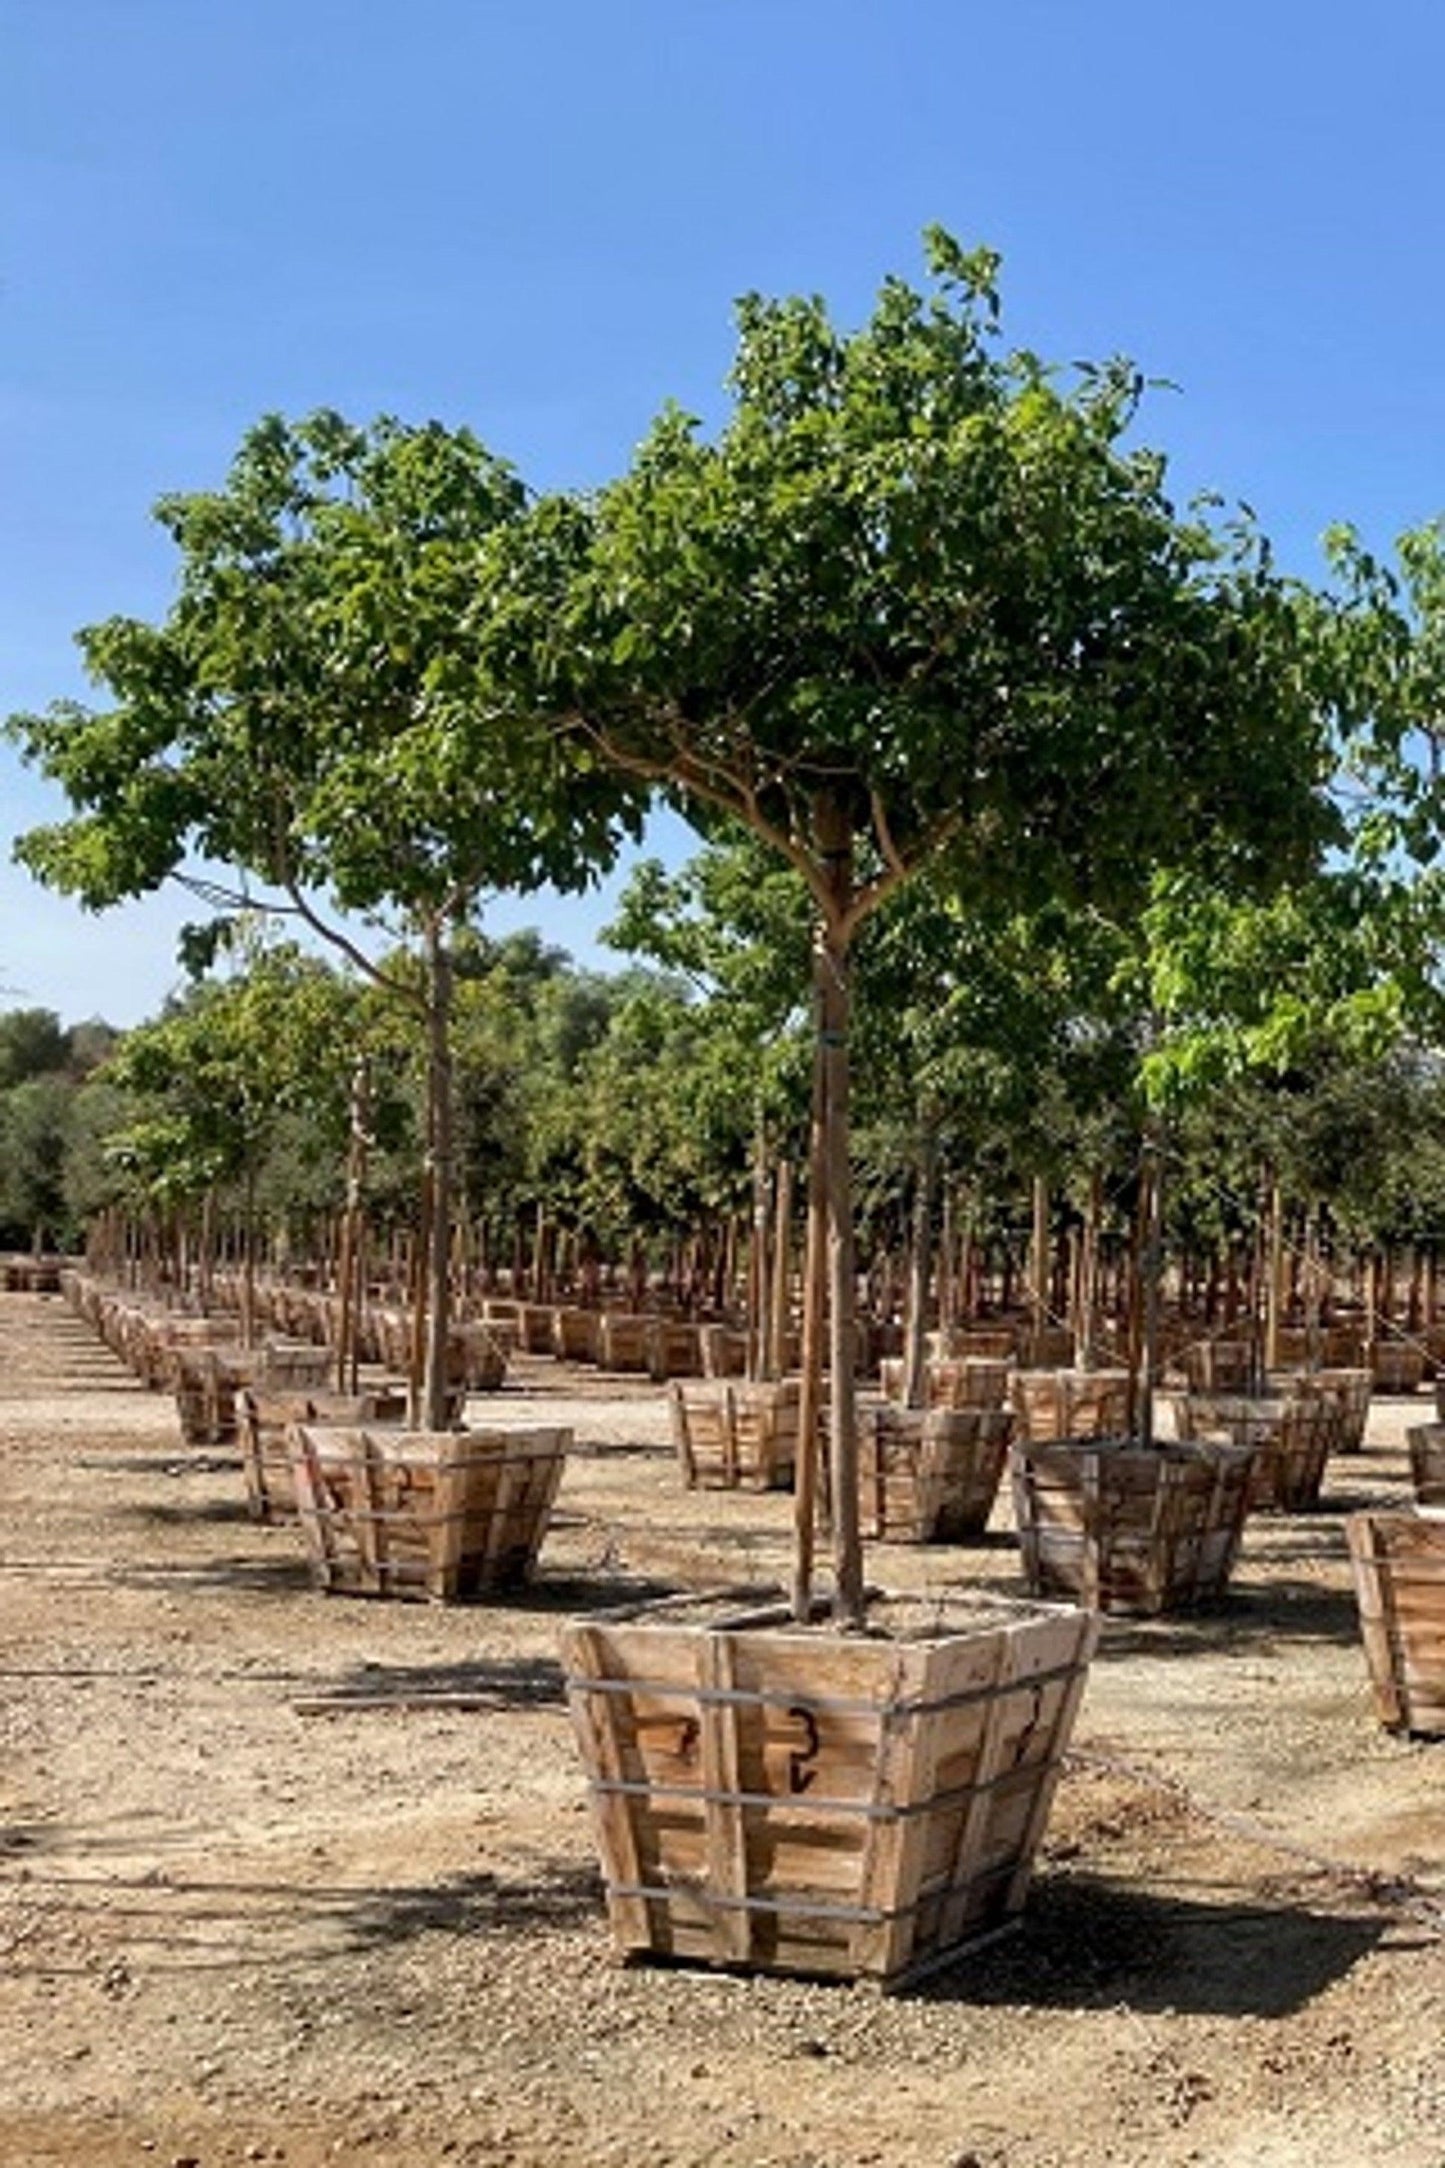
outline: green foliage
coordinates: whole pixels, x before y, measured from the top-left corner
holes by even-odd
[[[1122,363],[1065,374],[996,347],[994,260],[932,236],[933,292],[890,279],[863,329],[840,333],[816,299],[742,302],[732,415],[714,442],[676,408],[665,409],[625,475],[587,501],[550,499],[494,540],[500,570],[481,598],[489,660],[519,699],[626,771],[656,778],[691,808],[741,819],[796,867],[820,907],[830,907],[818,807],[843,802],[861,854],[859,911],[904,872],[943,854],[962,897],[1003,896],[1015,909],[1074,895],[1132,909],[1157,864],[1205,864],[1218,878],[1276,880],[1306,865],[1337,820],[1321,788],[1326,745],[1315,703],[1311,618],[1250,533],[1179,521],[1163,490],[1163,461],[1129,441],[1141,384]]]
[[[613,853],[629,794],[545,737],[492,716],[464,624],[487,538],[523,516],[521,483],[467,431],[381,420],[363,430],[325,412],[293,424],[270,416],[246,435],[223,490],[163,498],[156,513],[180,551],[179,597],[161,625],[114,618],[79,635],[88,670],[113,703],[99,712],[68,703],[8,723],[24,753],[67,791],[76,815],[21,838],[17,855],[43,879],[98,909],[180,873],[191,854],[266,882],[297,904],[305,890],[327,890],[344,911],[459,915],[485,885],[581,887]],[[459,703],[485,741],[454,730]]]

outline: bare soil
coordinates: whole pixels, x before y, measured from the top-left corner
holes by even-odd
[[[509,2164],[509,2168],[1139,2168],[1443,2167],[1445,2150],[1445,1748],[1391,1737],[1373,1719],[1345,1557],[1343,1512],[1405,1493],[1403,1430],[1419,1403],[1378,1403],[1364,1453],[1335,1463],[1320,1513],[1254,1520],[1232,1598],[1207,1617],[1107,1625],[1023,1927],[912,1993],[619,1964],[611,1951],[556,1652],[558,1619],[637,1594],[777,1576],[787,1560],[788,1499],[684,1492],[673,1465],[660,1389],[525,1359],[499,1397],[509,1414],[573,1423],[578,1439],[536,1587],[504,1605],[440,1607],[322,1597],[309,1588],[296,1532],[250,1524],[233,1455],[182,1448],[172,1403],[142,1390],[57,1299],[3,1295],[0,1316],[0,2163],[47,2164]],[[905,1590],[1022,1592],[1004,1503],[989,1541],[966,1549],[874,1547],[871,1574]]]

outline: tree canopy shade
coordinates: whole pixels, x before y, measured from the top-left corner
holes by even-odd
[[[853,1474],[852,1253],[847,1161],[849,960],[857,929],[913,873],[932,864],[964,902],[1090,899],[1121,915],[1139,907],[1157,867],[1194,865],[1225,886],[1283,878],[1308,866],[1337,825],[1324,785],[1328,749],[1314,694],[1313,620],[1248,529],[1179,518],[1165,494],[1163,459],[1130,443],[1142,380],[1122,361],[1062,372],[998,344],[997,258],[929,233],[930,292],[890,278],[861,330],[837,331],[819,299],[743,300],[731,415],[714,441],[677,408],[665,409],[624,476],[592,497],[550,496],[492,539],[492,573],[477,602],[483,653],[526,711],[710,821],[741,820],[794,867],[813,902],[820,1059],[814,1193],[826,1194],[829,1231],[834,1504],[840,1609],[856,1617],[863,1599]]]

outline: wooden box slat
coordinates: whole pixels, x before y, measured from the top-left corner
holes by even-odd
[[[1401,1512],[1368,1512],[1349,1515],[1346,1526],[1363,1642],[1379,1720],[1390,1729],[1430,1736],[1445,1736],[1445,1520]]]

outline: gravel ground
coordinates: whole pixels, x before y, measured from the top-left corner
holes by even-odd
[[[1321,1513],[1253,1521],[1231,1601],[1207,1618],[1107,1625],[1022,1929],[911,1993],[620,1964],[612,1953],[555,1648],[559,1619],[649,1590],[763,1578],[785,1566],[790,1501],[682,1490],[658,1388],[524,1359],[498,1399],[512,1418],[572,1423],[578,1436],[536,1587],[504,1605],[433,1607],[325,1598],[310,1590],[295,1531],[250,1524],[233,1455],[182,1448],[171,1402],[144,1391],[55,1299],[0,1294],[0,2163],[59,2164],[515,2164],[515,2168],[1118,2168],[1443,2167],[1445,2154],[1445,1747],[1399,1741],[1374,1724],[1344,1557],[1343,1509],[1403,1494],[1405,1401],[1376,1404],[1365,1453],[1335,1464]],[[988,1542],[964,1549],[875,1547],[873,1576],[930,1594],[961,1585],[1020,1592],[1003,1507]]]

